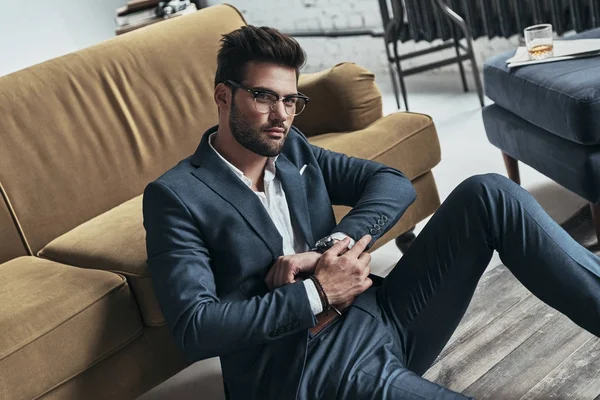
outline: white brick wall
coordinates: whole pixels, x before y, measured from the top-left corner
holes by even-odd
[[[362,28],[382,30],[382,23],[377,0],[229,0],[228,2],[240,10],[249,24],[271,26],[284,31],[301,30],[314,31],[323,30],[358,29]],[[329,67],[343,61],[353,61],[376,73],[379,77],[389,75],[383,38],[375,38],[359,36],[342,38],[297,38],[307,54],[307,63],[303,72],[315,72]],[[500,39],[488,40],[482,37],[474,43],[480,69],[484,60],[492,55],[515,48],[518,42],[516,37],[510,40]],[[437,60],[454,55],[454,49],[411,60],[403,61],[402,66],[406,68]],[[415,43],[411,41],[399,45],[399,52],[408,52],[432,46],[432,43],[423,42]],[[445,70],[458,71],[458,65],[446,66]],[[218,0],[209,0],[209,4],[223,3]],[[466,62],[466,66],[470,71],[470,63]]]

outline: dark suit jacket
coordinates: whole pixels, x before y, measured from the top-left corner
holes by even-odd
[[[191,362],[220,355],[225,384],[232,399],[295,399],[305,362],[309,328],[316,323],[302,282],[293,283],[269,292],[263,279],[277,258],[283,255],[282,238],[259,199],[223,162],[209,146],[208,136],[217,129],[213,127],[205,133],[194,155],[185,159],[148,186],[144,192],[143,209],[149,267],[158,300],[167,322],[177,342]],[[299,227],[308,245],[312,247],[315,241],[336,231],[344,232],[356,240],[373,231],[373,243],[395,224],[416,197],[412,184],[401,172],[378,163],[350,157],[311,145],[303,134],[293,126],[276,164],[277,174],[285,191],[293,224]],[[352,210],[337,226],[331,204],[352,206]],[[353,306],[361,307],[360,296]],[[301,176],[300,170],[307,165]]]

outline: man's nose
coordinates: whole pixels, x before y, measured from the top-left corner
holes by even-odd
[[[285,121],[286,120],[288,116],[285,110],[285,107],[282,101],[277,101],[273,106],[271,110],[271,118]]]

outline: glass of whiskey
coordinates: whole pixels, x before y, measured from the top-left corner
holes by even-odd
[[[524,30],[525,43],[531,60],[539,60],[551,57],[553,57],[553,29],[551,24],[541,24],[528,27]]]

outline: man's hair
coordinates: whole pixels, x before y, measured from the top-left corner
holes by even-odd
[[[247,65],[251,62],[262,62],[271,63],[285,67],[294,68],[298,80],[300,68],[304,65],[306,57],[304,51],[295,39],[272,28],[247,25],[223,36],[217,59],[217,69],[215,79],[215,86],[228,80],[232,80],[241,83],[244,79]]]

